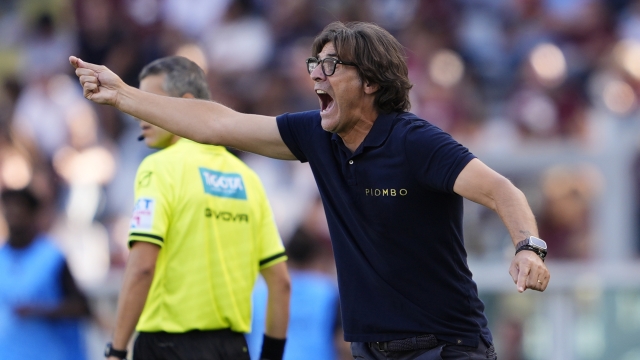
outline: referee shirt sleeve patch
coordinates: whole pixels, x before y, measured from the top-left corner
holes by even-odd
[[[273,264],[274,263],[283,261],[287,260],[287,257],[285,252],[281,252],[281,253],[276,254],[267,258],[260,260],[259,264],[260,268],[264,268],[267,265]]]
[[[128,246],[131,247],[133,242],[138,241],[148,242],[156,244],[160,246],[161,248],[164,244],[164,239],[160,236],[152,234],[132,232],[129,236]]]
[[[141,230],[151,230],[153,225],[154,212],[155,208],[155,200],[152,198],[139,198],[136,202],[130,224],[130,229],[132,230],[136,229]]]

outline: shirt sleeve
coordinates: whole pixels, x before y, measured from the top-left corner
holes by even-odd
[[[420,183],[424,186],[437,191],[452,193],[455,182],[462,169],[475,157],[468,149],[456,141],[447,133],[425,121],[412,124],[407,131],[405,141],[405,150],[409,165],[417,176]]]
[[[276,264],[287,260],[287,258],[283,244],[277,228],[270,204],[262,186],[260,184],[260,211],[261,217],[258,224],[259,248],[259,268],[262,269],[267,268]]]
[[[170,180],[168,176],[160,176],[161,168],[157,167],[157,162],[147,157],[141,164],[137,172],[134,185],[135,189],[135,203],[129,230],[129,247],[135,241],[143,241],[153,243],[161,247],[163,247],[171,213],[170,200],[172,192],[171,191]]]
[[[313,150],[314,144],[310,136],[314,127],[320,126],[320,118],[319,111],[309,111],[297,113],[286,113],[281,115],[276,118],[279,131],[282,139],[289,149],[298,160],[303,163],[309,161],[305,153],[310,150]]]

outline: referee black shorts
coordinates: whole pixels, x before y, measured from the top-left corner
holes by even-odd
[[[226,329],[222,330],[202,331],[196,330],[183,333],[149,332],[140,332],[135,340],[133,352],[133,360],[250,360],[247,343],[243,334]]]

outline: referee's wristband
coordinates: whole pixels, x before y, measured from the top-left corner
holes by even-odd
[[[126,359],[128,353],[126,349],[124,350],[120,350],[114,349],[111,342],[108,342],[106,346],[104,353],[105,358],[114,357],[124,360]]]
[[[278,339],[274,338],[264,335],[261,353],[260,360],[282,360],[283,356],[286,339]]]

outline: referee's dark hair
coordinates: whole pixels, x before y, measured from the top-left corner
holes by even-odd
[[[154,61],[145,66],[141,71],[138,77],[140,81],[148,76],[165,74],[166,76],[163,85],[163,90],[172,97],[181,97],[187,93],[192,94],[195,98],[205,100],[211,100],[211,96],[208,87],[204,72],[196,63],[184,57],[178,56],[168,56]]]

